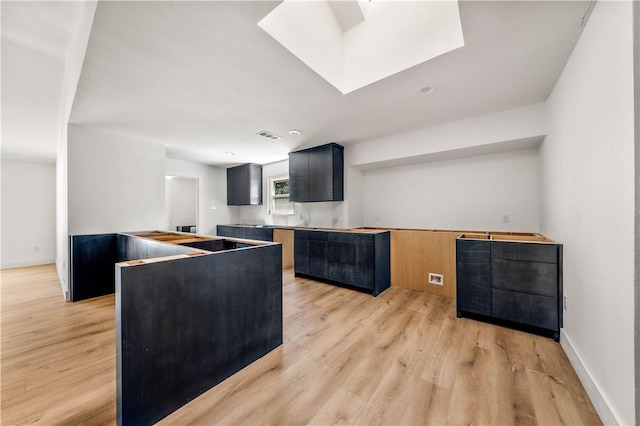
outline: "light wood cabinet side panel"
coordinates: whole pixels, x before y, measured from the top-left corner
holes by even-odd
[[[287,229],[273,229],[273,241],[278,242],[282,244],[282,269],[287,269],[293,267],[294,260],[294,231]]]
[[[391,230],[391,274],[392,286],[402,288],[410,289],[451,298],[456,298],[455,241],[461,232]],[[444,282],[442,286],[428,284],[428,276],[430,272],[443,275]]]
[[[428,254],[426,277],[425,282],[428,282],[428,274],[433,273],[443,275],[444,284],[441,286],[427,284],[429,293],[452,298],[456,298],[456,264],[455,251],[456,249],[455,242],[460,233],[456,232],[432,232],[430,236],[430,244]]]
[[[391,286],[422,291],[427,291],[426,286],[426,267],[425,260],[428,256],[429,246],[429,231],[417,231],[391,230]]]

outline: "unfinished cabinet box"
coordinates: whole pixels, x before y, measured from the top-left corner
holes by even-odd
[[[227,169],[227,205],[262,205],[262,166],[257,164],[248,163],[239,166],[233,167]]]
[[[559,340],[559,333],[562,326],[562,245],[548,241],[517,241],[518,236],[494,236],[490,239],[477,239],[467,238],[463,235],[456,242],[457,294],[457,313],[459,317],[469,313],[527,327],[532,331],[541,332],[550,332],[555,340]]]
[[[344,172],[343,147],[335,143],[325,145],[289,153],[289,166],[290,200],[296,202],[344,201],[343,176]]]

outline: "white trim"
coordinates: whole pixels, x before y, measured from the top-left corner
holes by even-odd
[[[55,259],[53,258],[47,258],[31,259],[16,261],[2,262],[0,269],[4,270],[5,269],[21,268],[22,267],[36,266],[55,263]]]
[[[266,206],[267,210],[267,215],[272,216],[291,216],[295,215],[295,206],[293,202],[291,202],[292,206],[292,210],[273,210],[271,209],[274,204],[274,200],[278,198],[285,198],[281,195],[275,195],[273,192],[273,187],[275,182],[285,180],[290,181],[289,175],[282,175],[278,176],[271,176],[266,179],[267,183],[267,188],[266,192],[267,198]]]
[[[583,385],[592,403],[604,425],[619,425],[623,424],[613,412],[612,406],[591,373],[583,359],[575,348],[571,340],[563,328],[561,332],[560,344]]]

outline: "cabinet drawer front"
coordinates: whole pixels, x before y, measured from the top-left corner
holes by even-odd
[[[506,290],[493,289],[492,294],[493,302],[492,306],[493,316],[502,319],[552,330],[558,330],[558,299],[545,296],[514,292]]]
[[[550,244],[528,243],[506,242],[492,242],[492,259],[504,259],[526,261],[537,262],[558,263],[558,250],[557,245]]]
[[[318,231],[296,230],[294,235],[296,239],[300,238],[302,239],[322,241],[327,241],[328,237],[328,232]]]
[[[356,234],[352,233],[338,232],[328,232],[328,241],[333,242],[337,242],[355,244]]]
[[[492,264],[493,283],[491,287],[534,294],[553,297],[558,297],[558,270],[556,264],[498,259],[493,259]]]
[[[339,263],[344,264],[350,265],[354,265],[356,260],[356,248],[355,244],[351,243],[332,242],[328,242],[328,247],[327,258],[329,262]]]
[[[272,229],[265,229],[245,228],[246,238],[250,239],[266,241],[272,241]]]
[[[245,238],[245,229],[241,227],[231,226],[218,225],[217,230],[217,236],[223,236],[235,238]]]

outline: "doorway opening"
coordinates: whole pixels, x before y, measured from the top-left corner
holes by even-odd
[[[178,176],[165,176],[165,187],[166,229],[170,231],[175,231],[197,233],[198,215],[198,179]]]

